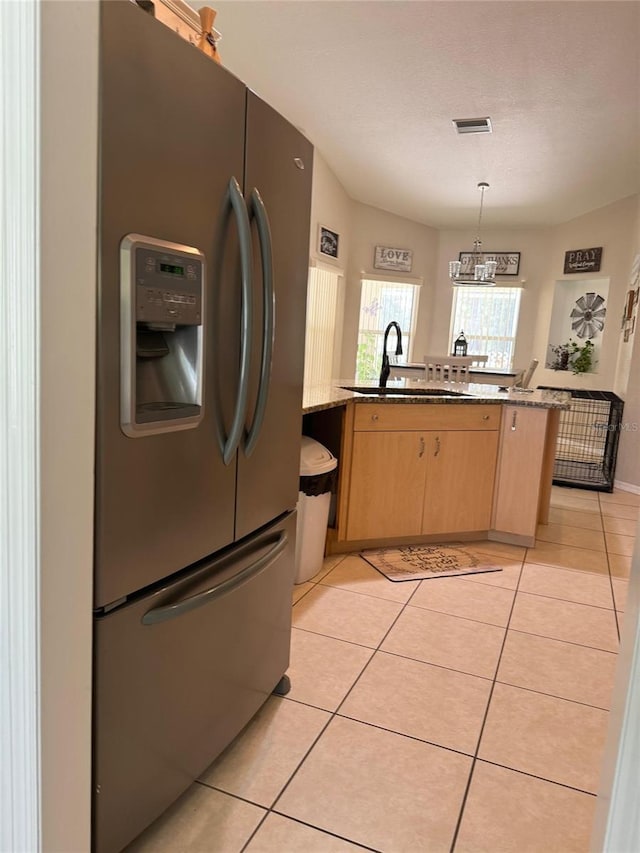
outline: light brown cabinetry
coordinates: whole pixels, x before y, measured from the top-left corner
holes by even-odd
[[[342,496],[347,501],[346,530],[339,532],[339,538],[354,541],[488,530],[490,524],[500,420],[500,406],[486,405],[449,406],[445,405],[357,404],[355,408],[350,466]]]
[[[426,467],[424,436],[417,432],[358,432],[354,434],[348,511],[347,538],[355,540],[408,536],[421,534]]]
[[[491,511],[499,434],[497,430],[486,431],[448,431],[428,434],[429,450],[428,463],[428,486],[425,492],[422,526],[422,533],[451,533],[489,530],[491,520]]]
[[[537,522],[545,522],[550,487],[559,413],[557,410],[511,406],[504,406],[502,416],[502,432],[494,498],[492,525],[493,530],[516,537],[535,538]]]

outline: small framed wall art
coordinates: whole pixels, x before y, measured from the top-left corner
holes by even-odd
[[[339,240],[340,238],[338,233],[322,225],[319,225],[318,242],[318,253],[334,259],[338,259],[339,253]]]
[[[411,272],[412,268],[412,250],[380,246],[376,246],[374,256],[374,269],[390,270],[400,272]]]

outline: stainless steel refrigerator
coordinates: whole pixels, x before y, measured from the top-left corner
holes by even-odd
[[[280,681],[288,666],[301,422],[301,397],[313,147],[294,127],[232,75],[131,2],[114,0],[102,4],[100,46],[99,294],[96,457],[94,691],[94,849],[100,853],[120,850],[176,799],[244,727]]]

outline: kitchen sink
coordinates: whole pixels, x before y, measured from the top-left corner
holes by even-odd
[[[465,397],[474,396],[465,393],[446,389],[420,388],[402,388],[371,386],[340,386],[344,390],[348,390],[365,395],[404,396],[439,397]]]

